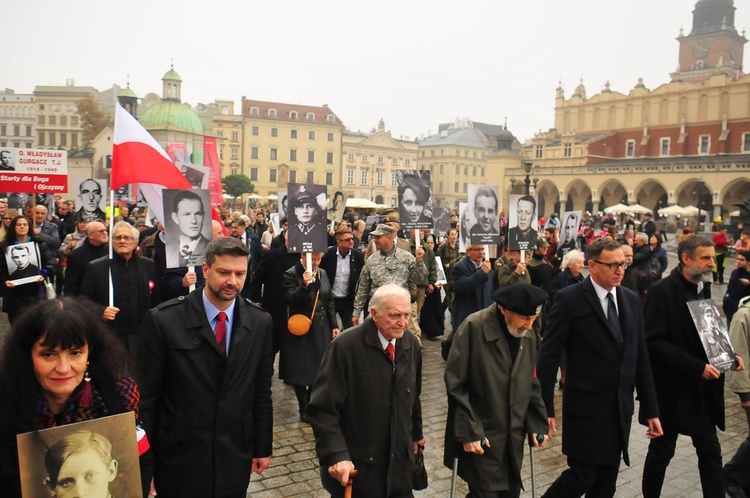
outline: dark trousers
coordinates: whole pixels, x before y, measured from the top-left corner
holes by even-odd
[[[595,465],[568,458],[568,464],[569,468],[562,473],[555,482],[551,485],[542,498],[562,498],[579,497],[585,494],[587,498],[610,498],[614,496],[616,489],[616,483],[620,462],[616,465]]]
[[[353,327],[352,321],[353,309],[354,311],[353,302],[353,298],[346,297],[344,298],[334,298],[334,303],[335,311],[339,316],[341,320],[342,324],[342,331],[349,328]]]
[[[739,447],[737,451],[730,461],[724,466],[724,471],[727,476],[744,488],[750,487],[750,434]],[[745,413],[748,421],[748,426],[750,431],[750,410],[745,409]]]
[[[660,496],[666,471],[671,459],[674,455],[677,438],[680,432],[690,436],[698,458],[698,468],[704,497],[724,498],[724,481],[722,467],[721,449],[715,427],[708,414],[703,414],[700,419],[683,432],[662,422],[665,435],[651,440],[643,469],[642,489],[644,498],[655,498]]]
[[[511,483],[510,489],[502,491],[491,491],[481,490],[469,485],[469,493],[465,498],[518,498],[520,495],[520,483],[514,482],[516,483]]]
[[[726,254],[724,253],[716,253],[716,265],[713,272],[713,282],[716,283],[718,278],[719,283],[724,283],[724,265]]]

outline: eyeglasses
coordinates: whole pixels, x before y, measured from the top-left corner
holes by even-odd
[[[134,237],[127,235],[117,235],[113,237],[115,241],[128,241],[128,242],[136,240],[134,238]]]
[[[614,272],[615,271],[619,269],[624,271],[625,270],[629,267],[629,263],[628,262],[618,263],[617,262],[607,263],[596,260],[592,260],[597,264],[599,264],[605,266]]]
[[[341,238],[337,240],[340,242],[350,242],[354,240],[353,237],[348,237],[350,238]]]
[[[3,220],[11,221],[14,218],[10,217],[3,217]]]

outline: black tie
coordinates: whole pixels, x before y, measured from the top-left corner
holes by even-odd
[[[618,345],[622,345],[623,341],[617,311],[612,293],[607,294],[608,303],[608,307],[607,318],[609,326],[614,336],[618,343]]]

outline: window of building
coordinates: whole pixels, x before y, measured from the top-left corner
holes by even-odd
[[[238,173],[238,169],[236,167],[232,167],[231,170],[231,174],[233,175],[237,175]]]
[[[327,135],[327,141],[332,142],[334,141],[334,133],[332,132],[328,132]]]
[[[60,146],[65,147],[67,146],[67,133],[61,133],[60,136]],[[14,147],[19,147],[18,142],[14,143]]]
[[[747,133],[743,135],[743,151],[746,152],[750,152],[750,133]]]
[[[68,120],[67,116],[60,116],[60,125],[63,126],[67,126],[67,122]]]
[[[410,166],[410,159],[405,159],[404,163],[406,167],[407,166]]]
[[[258,116],[259,114],[259,109],[256,107],[252,107],[251,110],[251,116]]]
[[[327,118],[327,122],[330,123],[334,123],[335,119],[336,118],[332,115],[328,115]]]
[[[259,149],[257,146],[253,146],[252,148],[251,146],[251,159],[258,159],[259,157]]]
[[[350,161],[354,161],[354,155],[353,153],[349,153],[348,156],[348,160]]]
[[[14,142],[13,143],[13,147],[18,148],[20,147],[20,142],[16,141]]]
[[[57,116],[52,115],[50,116],[49,117],[49,124],[52,125],[56,125],[57,123]]]
[[[376,185],[379,186],[383,186],[384,174],[384,172],[380,171],[378,171],[376,175]]]
[[[32,142],[26,142],[26,148],[31,148],[32,146]]]
[[[392,158],[392,165],[398,165],[398,158],[394,158],[396,157]]]
[[[221,138],[224,138],[224,134],[223,130],[218,130],[217,132],[217,136]]]
[[[269,109],[268,113],[269,117],[275,118],[277,115],[277,111],[274,109]]]
[[[291,130],[290,134],[292,139],[297,139],[297,130]]]
[[[251,167],[250,170],[250,177],[251,181],[253,181],[257,182],[258,180],[258,168],[256,167]]]
[[[3,124],[4,125],[0,125],[0,136],[6,136],[7,134],[7,125]]]
[[[475,176],[477,175],[477,168],[475,165],[473,168],[472,175]]]
[[[39,115],[38,118],[38,124],[41,125],[45,125],[45,116],[43,115]]]
[[[444,151],[445,153],[444,149],[441,149],[440,152],[440,156],[444,156]]]
[[[38,144],[41,146],[45,146],[45,133],[43,132],[39,132],[38,135]]]
[[[334,160],[334,153],[332,152],[327,152],[326,161],[327,164],[333,164]]]
[[[71,116],[71,126],[78,126],[79,120],[78,116]]]
[[[383,164],[384,162],[384,157],[382,156],[378,156],[378,164]]]
[[[391,178],[391,185],[392,187],[396,187],[398,184],[398,178],[397,173],[393,172]]]
[[[333,185],[333,172],[328,171],[327,173],[326,171],[326,185]]]
[[[232,147],[230,156],[232,160],[237,160],[238,158],[238,148],[236,147]]]
[[[433,149],[434,150],[430,150],[430,156],[434,157],[435,155],[435,150]]]
[[[660,155],[663,156],[668,156],[670,152],[670,138],[662,138],[660,142]]]
[[[314,171],[307,171],[307,174],[306,183],[311,184],[315,183],[314,182]]]
[[[48,146],[55,146],[56,144],[56,136],[55,132],[49,132],[48,136],[49,140]]]
[[[310,131],[309,130],[308,135],[309,140],[315,140],[315,131]]]
[[[698,153],[701,154],[709,154],[710,150],[710,136],[708,135],[703,135],[699,137],[699,146]]]
[[[290,118],[296,120],[298,118],[298,114],[297,111],[291,111],[290,114]]]
[[[464,168],[463,172],[464,176],[467,176],[468,174],[468,166],[464,166]]]
[[[290,152],[290,161],[292,162],[296,162],[297,160],[297,150],[293,149],[291,149]]]
[[[625,156],[628,157],[634,157],[635,149],[635,141],[633,140],[628,140],[626,143],[626,147]]]
[[[438,187],[439,192],[443,193],[443,183],[441,180],[438,185],[439,189]]]
[[[308,162],[315,162],[315,152],[313,151],[308,151]]]
[[[485,169],[486,168],[482,167],[480,169],[480,174],[483,178],[485,175]]]
[[[543,146],[541,145],[537,145],[535,149],[535,158],[540,159],[543,157]]]
[[[259,130],[258,126],[253,126],[251,132],[251,134],[255,136],[259,135]]]
[[[455,175],[459,175],[460,173],[460,167],[461,166],[457,165],[455,167]]]
[[[306,115],[306,119],[309,121],[314,121],[315,119],[315,115],[312,113],[307,113]]]
[[[221,108],[221,114],[224,115],[228,115],[228,106],[224,105],[222,105]]]
[[[440,164],[439,167],[439,174],[444,174],[444,164]]]
[[[75,147],[77,148],[79,144],[78,143],[78,133],[76,132],[72,132],[71,135],[71,147]],[[30,144],[29,147],[31,146]]]
[[[296,175],[296,170],[290,170],[289,173],[289,182],[291,183],[295,183],[297,182]]]
[[[459,182],[454,182],[454,192],[457,193],[459,192]]]
[[[236,131],[232,131],[231,134],[231,141],[233,142],[237,142],[238,140],[238,132]]]
[[[421,151],[421,156],[424,157],[425,157],[425,151],[423,151],[425,150]]]
[[[368,183],[368,170],[364,169],[366,170],[361,170],[361,184],[363,185],[367,185]]]
[[[220,160],[223,160],[224,158],[224,153],[223,155],[224,149],[223,147],[218,147],[217,149],[218,153],[218,156]]]
[[[274,128],[276,127],[272,128],[271,129],[271,137],[278,137],[278,128]]]
[[[362,162],[369,162],[369,156],[367,154],[363,154],[362,157]]]
[[[271,168],[270,170],[269,168],[269,182],[274,183],[277,181],[277,171],[275,168]]]
[[[347,184],[354,184],[354,180],[355,170],[353,169],[347,169]]]
[[[270,148],[270,160],[277,160],[277,148]]]
[[[472,153],[472,157],[475,158],[477,157],[477,155],[476,151],[473,151]]]
[[[570,143],[565,143],[564,146],[563,153],[564,157],[571,157],[572,155],[572,144]]]
[[[429,167],[430,174],[433,175],[434,175],[434,173],[435,165],[433,164],[432,163]]]
[[[469,184],[465,183],[463,185],[464,188],[463,189],[464,193],[468,193],[468,185]]]
[[[14,125],[14,136],[20,136],[20,125]]]

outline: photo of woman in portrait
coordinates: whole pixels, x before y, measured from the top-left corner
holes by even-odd
[[[433,228],[431,197],[429,171],[423,172],[404,172],[398,186],[399,211],[402,228],[408,230],[418,228]]]

